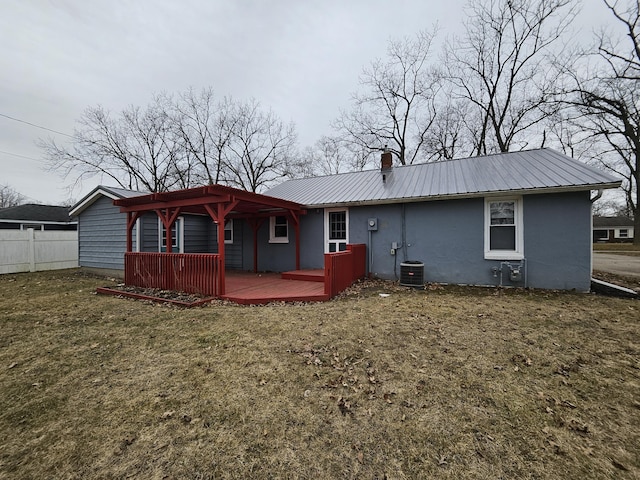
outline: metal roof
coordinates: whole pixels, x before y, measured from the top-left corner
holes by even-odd
[[[267,195],[289,200],[311,207],[390,203],[409,202],[490,195],[522,193],[535,193],[612,188],[619,186],[621,180],[551,149],[534,150],[465,158],[439,162],[396,167],[386,170],[375,170],[290,180],[278,185],[267,191]]]

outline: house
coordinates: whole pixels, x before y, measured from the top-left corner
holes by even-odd
[[[26,230],[29,228],[36,230],[55,230],[72,231],[77,229],[77,222],[73,220],[69,213],[69,207],[32,204],[25,204],[17,206],[9,207],[0,209],[0,229],[21,230]]]
[[[76,205],[71,213],[78,216],[80,240],[80,266],[124,269],[124,254],[151,252],[215,254],[226,270],[281,272],[324,269],[327,273],[327,258],[340,258],[341,252],[366,251],[366,269],[368,274],[387,279],[398,279],[412,265],[422,266],[424,281],[460,284],[516,286],[589,291],[591,271],[591,191],[620,186],[620,180],[548,148],[407,166],[393,167],[390,153],[382,153],[381,169],[286,181],[261,195],[217,185],[157,194],[143,194],[100,187]]]
[[[593,216],[593,243],[614,243],[633,242],[634,234],[634,222],[632,218],[621,216],[611,217],[597,216]]]

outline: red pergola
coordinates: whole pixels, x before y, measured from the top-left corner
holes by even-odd
[[[220,260],[220,288],[222,294],[225,290],[225,276],[224,272],[225,256],[224,227],[227,219],[245,219],[252,229],[253,235],[254,272],[258,267],[257,233],[265,219],[271,216],[282,215],[287,217],[294,229],[296,250],[296,269],[300,269],[300,216],[307,212],[300,204],[268,196],[220,185],[207,186],[168,192],[156,193],[114,200],[114,204],[120,207],[120,211],[127,214],[127,252],[132,252],[132,232],[137,219],[144,213],[155,212],[162,222],[167,232],[171,231],[175,222],[180,214],[207,214],[217,223],[218,253]],[[167,241],[167,253],[171,253],[171,242]]]

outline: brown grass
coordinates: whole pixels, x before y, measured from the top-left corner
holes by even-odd
[[[609,253],[624,252],[628,254],[640,253],[640,245],[635,245],[632,243],[593,243],[593,250],[596,251],[607,252]]]
[[[640,474],[640,305],[637,301],[566,293],[441,287],[419,292],[379,282],[354,288],[350,295],[322,304],[243,307],[219,303],[191,310],[94,295],[94,288],[109,282],[70,271],[0,276],[0,478],[315,478],[536,478],[638,478]]]

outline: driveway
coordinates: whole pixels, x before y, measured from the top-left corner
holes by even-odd
[[[594,252],[593,255],[593,270],[598,270],[614,274],[628,276],[635,276],[640,277],[640,256],[629,256],[621,254],[617,254]]]

